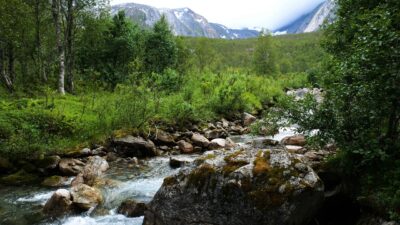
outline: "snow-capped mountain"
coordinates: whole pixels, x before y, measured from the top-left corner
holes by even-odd
[[[127,16],[140,25],[146,27],[152,27],[161,17],[163,13],[171,26],[171,28],[175,35],[199,37],[231,39],[237,39],[257,37],[260,31],[249,29],[231,29],[223,25],[214,23],[210,23],[207,19],[188,8],[168,9],[160,9],[150,6],[133,3],[128,3],[111,6],[111,14],[113,15],[120,11],[124,10]]]
[[[327,0],[319,5],[309,13],[302,16],[293,22],[278,29],[274,32],[283,33],[300,33],[313,32],[319,30],[321,26],[326,21],[329,23],[335,19],[335,13],[336,5],[334,0]]]

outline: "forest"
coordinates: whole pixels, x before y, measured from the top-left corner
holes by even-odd
[[[367,0],[337,0],[338,7],[335,22],[325,25],[321,31],[310,33],[273,36],[271,32],[263,29],[258,38],[231,40],[175,36],[164,16],[151,28],[143,28],[128,18],[123,11],[110,15],[108,0],[10,0],[0,2],[0,172],[3,177],[11,173],[5,169],[5,161],[15,162],[54,155],[70,154],[88,146],[106,145],[109,140],[132,134],[145,137],[147,133],[171,127],[179,131],[194,126],[203,127],[222,118],[234,121],[244,113],[255,115],[262,120],[250,127],[253,135],[264,135],[259,132],[260,125],[275,130],[285,122],[296,125],[298,131],[307,137],[307,148],[318,150],[333,144],[338,151],[321,166],[323,171],[335,171],[343,182],[343,193],[365,212],[396,222],[400,222],[400,47],[400,2],[396,0],[371,1]],[[286,92],[300,88],[317,89],[323,91],[323,102],[318,102],[310,95],[300,100],[294,100]],[[235,163],[232,171],[240,167]]]

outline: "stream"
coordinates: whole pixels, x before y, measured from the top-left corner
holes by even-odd
[[[4,187],[0,187],[0,224],[5,225],[26,225],[30,224],[47,225],[104,225],[108,224],[117,225],[141,225],[143,221],[143,217],[133,218],[129,218],[116,212],[117,207],[126,199],[133,199],[147,203],[151,200],[161,186],[164,178],[171,175],[178,173],[180,168],[174,169],[169,166],[169,157],[166,156],[162,157],[157,157],[145,160],[141,160],[141,168],[133,167],[123,160],[109,163],[111,168],[105,172],[105,177],[116,181],[116,185],[108,186],[102,189],[104,198],[104,204],[92,212],[88,212],[78,215],[71,215],[54,221],[50,221],[42,215],[41,211],[45,203],[52,195],[57,188],[51,189],[38,186]],[[240,145],[267,138],[269,138],[280,141],[283,137],[294,135],[295,133],[293,128],[282,128],[277,135],[271,137],[246,135],[234,136],[230,138]],[[179,157],[194,159],[200,155],[179,155]],[[73,177],[68,180],[72,181]]]

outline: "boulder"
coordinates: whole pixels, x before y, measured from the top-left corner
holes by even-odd
[[[252,123],[256,121],[256,117],[254,117],[254,116],[250,114],[245,112],[244,114],[243,112],[242,121],[242,122],[244,126],[248,126],[252,124]]]
[[[306,142],[305,136],[301,135],[294,135],[296,136],[292,136],[286,137],[281,140],[281,144],[286,145],[305,146]]]
[[[221,119],[222,125],[223,128],[228,128],[229,126],[229,121],[223,118]]]
[[[118,158],[117,154],[113,152],[108,152],[106,156],[107,161],[110,162],[116,161]]]
[[[146,204],[141,202],[137,202],[133,200],[125,200],[127,201],[123,201],[116,211],[120,214],[122,214],[128,217],[138,217],[143,216],[146,209],[147,209]]]
[[[62,187],[66,185],[66,183],[68,180],[66,177],[58,176],[55,176],[57,175],[46,178],[41,184],[42,186],[49,187]]]
[[[80,153],[82,156],[87,156],[92,154],[90,153],[92,153],[90,148],[85,148],[81,150]]]
[[[0,179],[0,183],[7,185],[14,186],[12,185],[18,186],[16,185],[30,184],[38,182],[40,178],[39,178],[37,174],[34,174],[26,172],[24,169],[22,169],[14,173],[1,178]]]
[[[218,139],[214,139],[210,142],[209,149],[218,149],[225,148],[227,145],[227,141],[225,139],[217,138]]]
[[[205,137],[208,139],[225,138],[229,135],[228,134],[226,130],[222,129],[216,129],[212,130],[207,130],[205,133]]]
[[[77,159],[64,158],[66,159],[61,159],[58,166],[59,166],[59,169],[64,175],[71,176],[79,174],[83,169],[85,165],[83,162]]]
[[[170,134],[162,130],[159,130],[156,134],[154,140],[156,143],[160,144],[173,145],[175,142],[174,137]]]
[[[187,225],[214,224],[247,225],[251,224],[264,225],[295,225],[308,224],[324,201],[324,187],[322,182],[314,171],[302,161],[302,158],[295,154],[288,153],[284,148],[268,150],[246,149],[223,151],[217,151],[197,159],[192,167],[182,170],[176,175],[165,178],[162,186],[148,205],[148,209],[145,213],[144,225]]]
[[[285,147],[287,150],[288,151],[292,153],[303,154],[305,153],[306,149],[301,146],[290,145],[286,145]]]
[[[279,141],[278,141],[271,139],[264,139],[263,142],[264,145],[269,146],[275,146],[279,145]]]
[[[71,188],[71,193],[73,204],[77,206],[78,208],[83,210],[86,211],[92,208],[97,206],[98,204],[102,203],[103,198],[101,192],[96,188],[94,188],[84,184],[80,184],[76,185]]]
[[[179,147],[179,150],[182,152],[180,153],[189,154],[194,152],[194,150],[193,145],[183,140],[181,140],[177,143]]]
[[[100,178],[103,174],[103,172],[107,170],[109,167],[109,165],[106,160],[99,156],[94,156],[90,157],[83,170],[82,173],[78,174],[76,178],[72,181],[73,186],[82,183],[92,186],[96,181],[96,179]]]
[[[118,153],[130,157],[152,157],[157,155],[157,152],[155,146],[153,142],[149,140],[145,140],[143,137],[125,136],[127,137],[115,139],[113,142],[117,149]]]
[[[61,216],[70,212],[72,208],[72,202],[71,195],[69,191],[65,189],[58,189],[51,197],[46,203],[43,209],[43,212],[48,215],[55,217]]]
[[[188,164],[192,162],[193,160],[189,158],[180,156],[175,156],[177,157],[170,157],[169,163],[170,167],[174,168],[178,168]]]
[[[191,138],[191,142],[192,140],[193,144],[203,148],[207,148],[210,143],[210,142],[207,138],[202,135],[198,133],[193,133],[192,137]]]

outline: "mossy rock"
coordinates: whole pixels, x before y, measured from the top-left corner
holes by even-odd
[[[40,179],[38,175],[36,174],[29,173],[22,169],[17,172],[4,177],[0,178],[0,183],[4,184],[5,185],[15,186],[16,185],[28,184],[37,183]]]
[[[42,186],[49,187],[60,187],[65,186],[67,179],[66,177],[58,176],[53,176],[46,178],[41,184]]]

